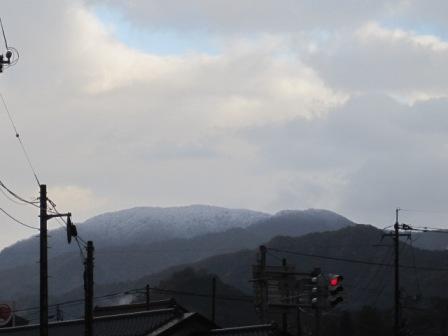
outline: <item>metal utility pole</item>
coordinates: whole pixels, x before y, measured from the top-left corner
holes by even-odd
[[[48,336],[48,266],[47,259],[48,261],[47,252],[48,243],[47,238],[47,190],[46,185],[40,185],[40,336]]]
[[[93,336],[93,308],[94,286],[94,271],[93,273],[94,265],[94,247],[92,241],[87,241],[87,257],[84,264],[85,266],[84,278],[85,296],[85,336]]]
[[[212,301],[211,314],[211,318],[212,322],[215,322],[216,304],[216,277],[213,277],[212,280]]]

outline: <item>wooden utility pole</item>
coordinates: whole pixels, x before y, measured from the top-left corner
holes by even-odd
[[[93,273],[94,265],[94,247],[92,241],[87,241],[87,257],[85,261],[84,281],[85,293],[85,314],[84,312],[85,320],[85,336],[93,336],[93,308],[94,286],[94,271]]]
[[[48,245],[47,236],[47,190],[46,185],[40,185],[40,336],[48,336],[48,262],[47,249]]]

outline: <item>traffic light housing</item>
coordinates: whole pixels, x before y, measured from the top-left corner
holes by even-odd
[[[310,301],[311,307],[316,308],[319,306],[319,300],[321,296],[321,282],[322,276],[320,268],[316,268],[311,272],[309,281],[310,285]]]
[[[342,285],[343,281],[343,276],[334,274],[330,274],[329,276],[328,293],[328,300],[330,307],[334,308],[337,305],[343,301],[342,293],[344,289]]]
[[[69,213],[67,217],[67,230],[66,228],[67,236],[67,240],[70,245],[72,238],[73,237],[77,237],[77,230],[76,226],[72,223],[71,218],[71,213]]]

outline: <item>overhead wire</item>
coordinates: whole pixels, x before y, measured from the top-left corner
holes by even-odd
[[[18,224],[31,229],[35,230],[40,231],[40,229],[27,224],[19,220],[10,214],[2,208],[0,208],[0,211],[5,215]]]
[[[155,287],[150,286],[149,289],[155,292],[171,294],[190,296],[196,297],[209,298],[213,297],[213,295],[208,293],[201,293],[189,291],[183,291],[163,288]],[[115,292],[99,296],[94,297],[95,300],[100,300],[118,296],[123,295],[132,295],[144,293],[146,291],[146,287],[141,288],[137,288],[131,289],[124,291]],[[220,295],[216,295],[216,300],[221,300],[252,303],[254,298],[255,297],[248,295],[232,296]],[[50,308],[60,306],[64,306],[78,304],[82,303],[86,300],[83,298],[81,299],[77,299],[69,300],[52,304],[48,306]],[[35,311],[41,308],[36,306],[32,307],[22,308],[14,310],[15,313],[22,312]]]
[[[415,253],[414,248],[412,237],[411,235],[410,244],[411,252],[413,267],[414,265],[414,272],[418,295],[421,296],[422,293],[420,284],[419,277],[418,269],[416,265]]]
[[[5,111],[6,111],[12,127],[14,131],[16,137],[19,143],[23,153],[33,174],[34,178],[36,181],[39,187],[40,187],[40,182],[35,169],[32,163],[29,155],[26,149],[18,131],[7,104],[5,99],[2,93],[0,93],[0,95]]]
[[[3,194],[4,193],[2,189],[6,190],[7,193],[15,198],[22,203],[21,203],[15,202],[19,204],[20,204],[24,203],[39,208],[38,204],[37,206],[38,201],[30,201],[20,196],[9,188],[0,180],[0,190]],[[12,200],[8,197],[8,199]]]
[[[0,191],[4,196],[4,197],[13,203],[20,205],[26,205],[25,203],[21,202],[18,201],[8,195],[8,193],[7,193],[1,188],[0,187]]]
[[[0,18],[0,24],[2,32],[2,33],[4,40],[5,46],[8,51],[8,48],[9,50],[8,45],[5,32],[3,24],[1,17]]]
[[[388,264],[382,263],[363,260],[346,258],[338,257],[327,256],[314,254],[297,252],[293,251],[286,250],[273,248],[268,247],[269,250],[274,251],[306,257],[324,259],[352,263],[368,265],[373,266],[371,265],[376,265],[390,267],[394,267],[394,264]],[[421,266],[423,267],[418,267],[418,269],[428,271],[433,271],[448,272],[448,268],[425,267]],[[407,265],[400,265],[400,268],[413,268],[413,266]]]

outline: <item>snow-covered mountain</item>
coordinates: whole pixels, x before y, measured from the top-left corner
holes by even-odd
[[[349,220],[333,212],[320,210],[284,211],[272,215],[246,210],[237,210],[207,206],[195,205],[186,207],[164,208],[136,208],[109,213],[97,216],[77,225],[79,234],[85,240],[92,240],[95,245],[95,282],[105,284],[133,280],[168,267],[197,261],[218,254],[234,252],[243,249],[254,248],[277,236],[299,236],[309,233],[335,230],[355,224]],[[3,294],[3,299],[14,298],[24,295],[31,299],[38,291],[39,276],[38,263],[38,239],[32,238],[17,243],[3,250],[0,254],[0,287],[8,288],[8,292]],[[61,228],[49,232],[49,273],[51,277],[51,295],[59,295],[82,284],[82,266],[77,243],[67,244],[65,230]]]
[[[211,233],[223,232],[231,228],[245,228],[258,221],[270,217],[269,214],[243,209],[229,209],[221,207],[202,205],[193,205],[180,207],[139,207],[102,214],[89,219],[77,225],[79,235],[86,240],[92,240],[97,248],[120,246],[149,244],[154,242],[179,238],[192,238],[196,236]],[[18,242],[0,252],[0,270],[3,269],[36,262],[38,257],[38,239],[32,238]],[[50,231],[49,238],[49,257],[54,257],[77,249],[76,244],[68,245],[66,241],[66,234],[63,228]]]
[[[270,214],[240,209],[230,209],[219,207],[203,205],[190,205],[192,206],[161,208],[163,207],[141,207],[107,213],[92,218],[78,226],[79,232],[87,237],[96,236],[96,241],[108,241],[108,245],[115,243],[119,245],[131,242],[136,243],[151,242],[177,238],[189,238],[208,233],[222,232],[235,227],[245,228],[259,220],[270,217]]]

